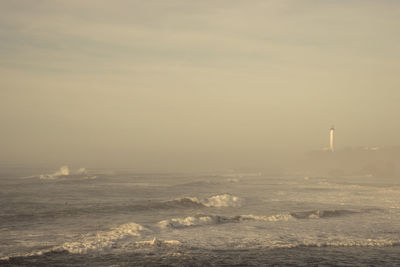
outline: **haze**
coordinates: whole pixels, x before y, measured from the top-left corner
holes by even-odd
[[[0,5],[0,164],[23,164],[39,166],[123,167],[146,171],[210,170],[223,169],[258,169],[276,165],[291,157],[329,145],[329,127],[336,125],[336,147],[398,145],[400,102],[399,80],[400,58],[400,2],[387,0],[379,1],[89,1],[2,1]]]

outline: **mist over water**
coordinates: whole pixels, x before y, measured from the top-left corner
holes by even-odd
[[[398,146],[400,92],[398,88],[399,52],[395,44],[400,42],[398,12],[399,2],[387,0],[364,3],[360,1],[324,2],[309,0],[304,2],[257,0],[250,4],[239,1],[189,3],[181,0],[159,1],[91,1],[83,3],[44,1],[37,3],[0,3],[2,42],[0,50],[0,119],[2,127],[0,134],[0,166],[15,164],[32,167],[55,169],[61,166],[96,168],[132,168],[139,172],[193,172],[238,170],[251,172],[285,170],[288,162],[295,161],[307,151],[329,147],[329,127],[336,125],[335,144],[337,149],[362,146]]]
[[[398,72],[400,68],[400,1],[386,0],[375,1],[265,0],[240,1],[126,0],[96,0],[74,1],[42,0],[38,1],[0,1],[0,265],[21,266],[171,266],[358,265],[374,266],[400,265],[400,153],[399,132],[400,96]]]

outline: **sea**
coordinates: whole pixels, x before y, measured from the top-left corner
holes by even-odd
[[[0,265],[5,266],[393,266],[400,265],[400,179],[366,176],[306,176],[302,174],[269,175],[261,173],[242,173],[231,171],[210,173],[141,173],[128,169],[71,169],[65,166],[58,170],[48,170],[11,168],[0,170]]]

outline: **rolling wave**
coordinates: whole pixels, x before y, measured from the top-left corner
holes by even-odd
[[[318,248],[338,248],[342,247],[355,248],[373,248],[396,247],[400,247],[400,240],[382,239],[360,239],[356,240],[342,239],[343,240],[319,241],[315,240],[303,241],[299,240],[288,243],[282,242],[268,242],[266,243],[262,242],[254,247],[254,242],[247,251],[251,251],[253,248],[255,253],[261,248],[265,254],[266,249],[279,249]],[[195,248],[183,244],[177,240],[160,240],[155,238],[148,241],[138,241],[130,243],[127,247],[124,247],[128,253],[132,253],[131,249],[139,249],[135,252],[140,252],[140,249],[143,248],[146,256],[152,255],[160,251],[161,247],[165,253],[165,251],[176,252],[175,248],[179,248],[178,253],[180,250],[179,257],[187,251],[192,254]],[[56,256],[60,254],[68,255],[69,254],[85,254],[89,252],[100,252],[95,250],[65,250],[61,248],[53,248],[55,249],[42,250],[32,253],[21,255],[8,256],[0,258],[0,264],[4,264],[7,265],[20,262],[24,262],[24,258],[35,257],[43,257],[44,263],[50,257]],[[207,256],[210,251],[207,249],[201,249],[201,252],[206,254]],[[155,251],[149,253],[148,249],[155,249]],[[40,258],[36,258],[38,262]],[[101,251],[104,248],[100,248]],[[244,245],[243,243],[240,247]]]
[[[77,241],[66,242],[59,246],[56,246],[48,249],[44,249],[21,255],[13,255],[0,258],[0,261],[7,261],[13,258],[29,257],[47,255],[60,253],[81,254],[96,253],[120,247],[119,241],[128,241],[128,247],[143,248],[148,247],[181,246],[180,242],[176,240],[161,240],[156,238],[146,241],[134,241],[129,238],[139,238],[143,232],[150,232],[150,230],[137,223],[131,222],[113,228],[108,231],[99,231],[91,234],[87,234]]]
[[[78,254],[105,250],[111,248],[115,245],[117,241],[124,239],[128,237],[139,237],[141,232],[146,230],[144,227],[138,224],[131,222],[132,223],[127,223],[114,228],[109,231],[104,231],[98,232],[93,235],[88,235],[84,237],[80,240],[75,242],[67,242],[63,244],[59,247],[54,248],[53,250],[65,250],[71,253],[80,253]]]
[[[240,215],[231,217],[216,215],[200,215],[190,216],[182,218],[174,218],[166,220],[161,221],[157,224],[161,228],[170,228],[177,229],[181,228],[194,227],[206,225],[215,225],[227,223],[236,223],[246,221],[262,221],[267,222],[286,221],[291,220],[292,216],[288,214],[280,214],[269,216],[256,216],[251,214],[249,215]]]
[[[39,256],[50,253],[54,253],[67,252],[73,254],[83,254],[106,251],[111,249],[122,248],[141,248],[183,246],[181,242],[177,240],[160,240],[155,237],[150,240],[139,240],[142,238],[154,233],[148,228],[134,222],[130,222],[110,229],[111,230],[101,231],[86,234],[74,241],[65,242],[58,246],[33,252],[23,255],[16,255],[0,258],[0,260],[7,260],[11,257],[22,257]],[[363,213],[372,211],[370,210],[363,210],[359,211],[347,210],[312,210],[287,213],[281,213],[269,216],[264,216],[249,214],[233,216],[211,215],[198,215],[173,218],[160,221],[157,223],[158,229],[162,230],[169,229],[182,229],[196,227],[208,226],[232,223],[243,223],[251,221],[258,222],[284,222],[308,219],[326,219]],[[377,239],[339,239],[328,240],[293,240],[289,242],[285,242],[271,243],[272,240],[261,241],[262,246],[268,248],[285,248],[308,247],[375,247],[400,246],[399,240]],[[185,198],[173,200],[168,204],[174,203],[174,205],[205,206],[202,201],[215,204],[212,199],[219,199],[216,203],[224,199],[228,199],[227,203],[233,200],[233,196],[226,194],[208,197],[201,201],[196,198]],[[220,203],[215,205],[219,207]]]
[[[239,207],[243,204],[243,200],[236,196],[234,196],[230,194],[224,193],[226,194],[221,194],[212,196],[204,199],[200,199],[196,197],[189,197],[179,198],[171,201],[165,202],[171,204],[173,204],[172,203],[185,205],[186,206],[194,206],[199,205],[197,206],[214,207]]]
[[[216,208],[233,207],[241,207],[243,200],[235,196],[228,194],[221,194],[202,199],[195,197],[187,197],[171,200],[159,202],[153,202],[133,204],[112,205],[106,206],[93,205],[86,207],[65,206],[60,207],[55,210],[49,210],[40,212],[36,211],[35,212],[27,211],[21,213],[0,215],[0,223],[9,223],[13,221],[26,220],[49,219],[54,219],[62,217],[79,216],[89,214],[121,213],[146,211],[153,210],[176,209],[191,209],[208,208],[212,207]]]
[[[340,217],[360,213],[359,211],[345,210],[313,210],[309,211],[305,211],[295,212],[290,213],[291,216],[297,219],[316,219],[323,218]]]
[[[191,216],[180,218],[174,218],[166,220],[163,220],[158,223],[158,226],[162,228],[172,228],[176,229],[190,227],[194,227],[206,225],[214,225],[228,223],[234,223],[246,221],[258,221],[269,222],[288,221],[294,219],[325,219],[334,217],[338,217],[361,213],[360,211],[344,210],[313,210],[311,211],[304,211],[288,213],[284,213],[268,216],[263,216],[248,214],[250,215],[240,215],[231,217],[218,215],[199,215]]]

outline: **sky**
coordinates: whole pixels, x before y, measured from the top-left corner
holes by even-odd
[[[16,1],[0,0],[0,163],[42,166],[76,165],[82,167],[123,167],[146,171],[214,170],[223,169],[259,168],[275,164],[278,160],[329,146],[329,128],[335,124],[337,149],[353,146],[380,146],[399,145],[400,84],[398,75],[400,67],[400,2],[393,0],[371,1],[338,0],[188,1],[179,0],[113,1],[64,1],[54,0]]]

